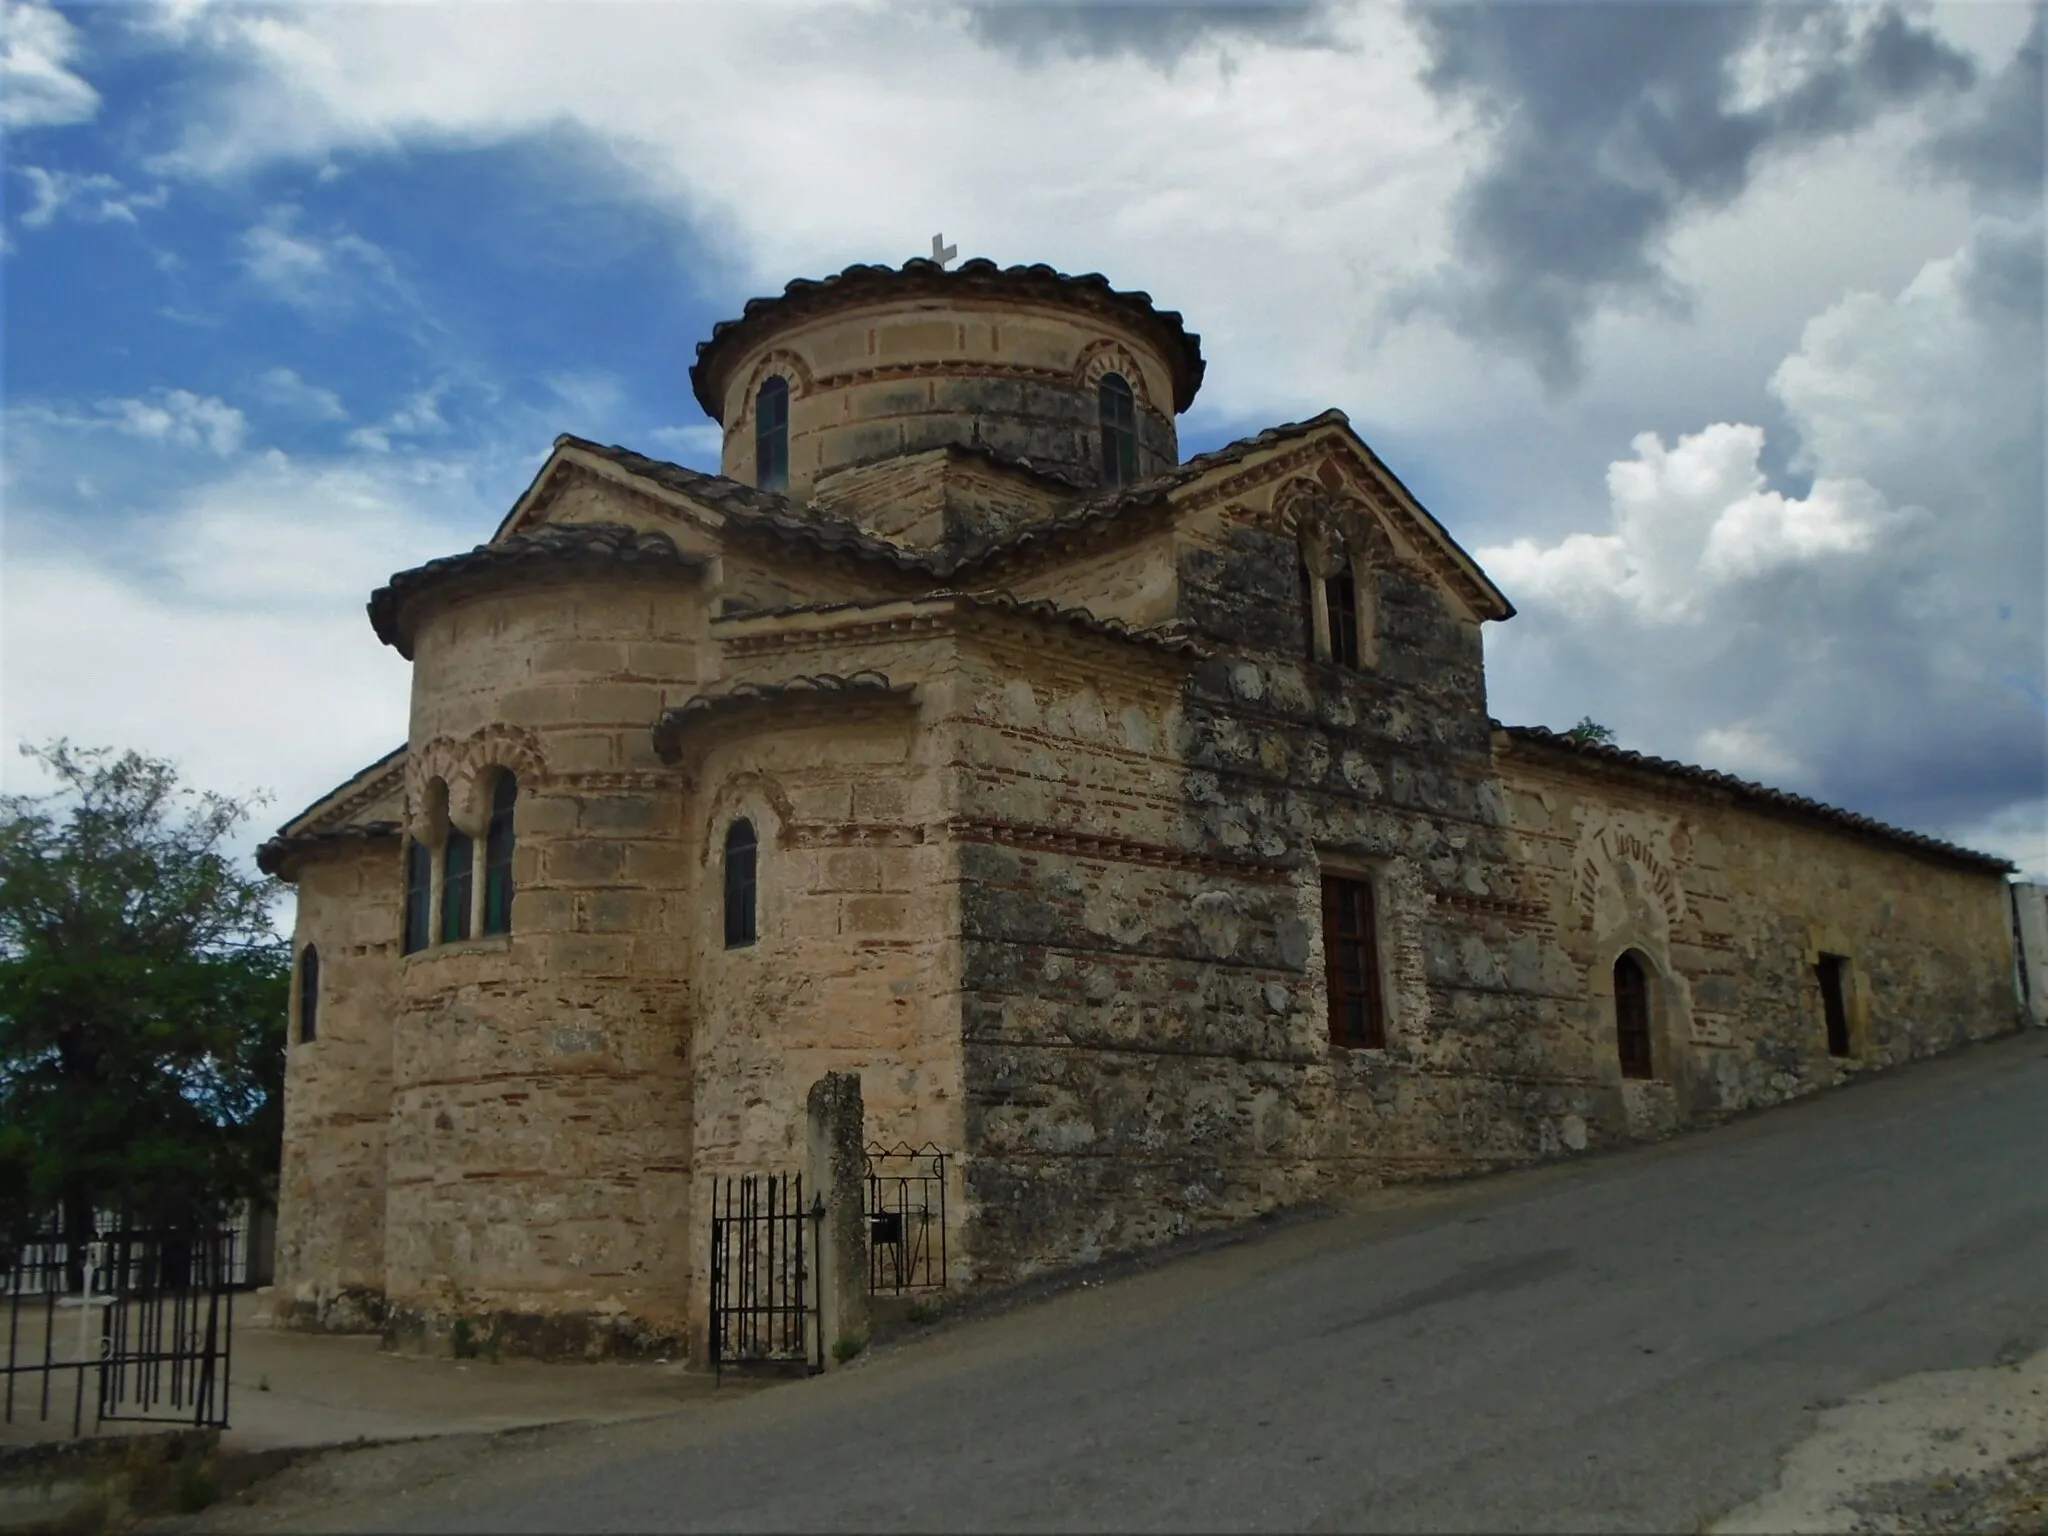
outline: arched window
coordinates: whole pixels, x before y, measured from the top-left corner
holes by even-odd
[[[1326,585],[1331,660],[1338,665],[1357,669],[1361,662],[1359,597],[1356,579],[1351,563],[1346,559],[1335,574],[1326,579]]]
[[[757,843],[755,831],[750,821],[739,819],[731,824],[726,835],[724,851],[724,933],[726,948],[746,947],[756,943],[756,890]]]
[[[1633,954],[1625,953],[1614,962],[1613,985],[1618,1052],[1624,1077],[1647,1079],[1653,1076],[1648,982],[1642,966]]]
[[[1102,480],[1107,485],[1129,485],[1138,478],[1137,436],[1135,402],[1130,385],[1119,373],[1105,373],[1098,383],[1098,405],[1101,434]]]
[[[307,944],[301,952],[299,982],[300,1039],[302,1043],[312,1043],[316,1038],[319,995],[319,957],[315,945]]]
[[[763,490],[781,490],[788,484],[789,390],[787,381],[779,376],[771,376],[762,383],[756,396],[756,485]]]
[[[513,892],[512,863],[514,844],[514,815],[517,792],[516,778],[508,771],[500,771],[494,781],[490,816],[485,843],[485,881],[482,930],[486,935],[509,933]]]
[[[443,943],[465,940],[470,937],[475,845],[472,837],[450,826],[443,849],[440,937]]]
[[[431,850],[421,842],[409,839],[406,850],[404,924],[402,939],[402,953],[410,954],[427,948],[431,939],[431,897],[432,865]]]

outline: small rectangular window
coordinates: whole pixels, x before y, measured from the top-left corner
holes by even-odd
[[[465,940],[470,936],[474,857],[474,841],[469,835],[450,829],[444,848],[440,936],[443,943]]]
[[[1331,1043],[1341,1047],[1376,1049],[1385,1047],[1385,1023],[1380,981],[1374,898],[1370,882],[1361,879],[1326,875],[1321,885]]]
[[[1816,969],[1822,997],[1828,1052],[1833,1057],[1846,1057],[1850,1055],[1850,1038],[1845,1003],[1844,973],[1847,963],[1843,957],[1823,954],[1819,959]]]
[[[513,892],[512,865],[514,846],[514,819],[517,796],[516,780],[510,772],[500,772],[493,787],[492,809],[485,842],[485,879],[483,931],[486,935],[509,933]]]

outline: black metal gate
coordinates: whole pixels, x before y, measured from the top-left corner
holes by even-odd
[[[8,1425],[30,1419],[54,1424],[69,1416],[73,1437],[84,1434],[90,1402],[94,1427],[108,1421],[148,1421],[227,1427],[236,1237],[232,1229],[98,1227],[90,1237],[68,1236],[54,1225],[17,1236],[0,1247],[0,1296],[6,1307],[7,1357],[0,1375],[0,1416]]]
[[[946,1156],[930,1143],[919,1147],[870,1145],[866,1150],[866,1206],[869,1232],[870,1292],[883,1293],[944,1289],[947,1282],[946,1237]]]
[[[730,1366],[815,1372],[824,1369],[824,1349],[816,1273],[823,1203],[806,1204],[800,1175],[748,1175],[719,1179],[713,1184],[708,1355],[719,1376]]]

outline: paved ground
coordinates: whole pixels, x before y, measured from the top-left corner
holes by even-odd
[[[669,1413],[714,1391],[708,1377],[677,1365],[635,1364],[553,1365],[527,1361],[429,1359],[385,1353],[375,1336],[314,1335],[257,1327],[248,1296],[238,1297],[230,1361],[230,1419],[222,1447],[233,1452],[297,1449],[432,1435],[471,1434],[565,1422],[605,1423]],[[54,1395],[63,1411],[44,1421],[33,1416],[25,1398],[15,1423],[0,1426],[0,1446],[65,1439],[70,1435],[73,1376],[66,1374]],[[60,1315],[58,1359],[79,1357],[68,1313]],[[134,1422],[112,1421],[98,1427],[102,1435],[136,1434]],[[40,1331],[21,1341],[23,1359],[40,1353]],[[89,1395],[84,1416],[88,1434],[94,1429]]]
[[[1799,1451],[1838,1414],[1913,1372],[1974,1370],[2031,1383],[2019,1365],[2048,1342],[2048,1040],[2037,1032],[1664,1146],[1436,1191],[1383,1196],[1358,1210],[982,1321],[944,1327],[825,1378],[639,1422],[344,1456],[283,1475],[256,1505],[210,1512],[215,1528],[315,1530],[1269,1529],[1693,1531],[1755,1499],[1802,1495]]]

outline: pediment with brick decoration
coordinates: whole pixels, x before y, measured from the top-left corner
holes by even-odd
[[[1378,568],[1404,567],[1429,575],[1473,620],[1506,619],[1514,614],[1513,605],[1472,558],[1335,412],[1329,412],[1301,434],[1228,461],[1173,488],[1169,496],[1178,516],[1229,503],[1243,507],[1253,521],[1277,536],[1301,544],[1312,569],[1345,554]]]

